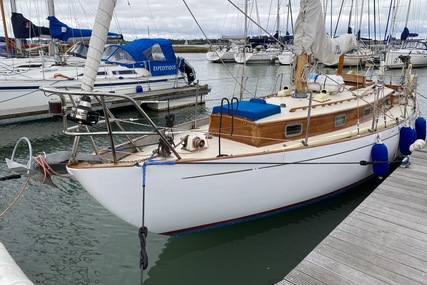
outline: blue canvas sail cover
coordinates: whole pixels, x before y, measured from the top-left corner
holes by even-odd
[[[416,37],[420,34],[416,33],[410,33],[409,29],[406,26],[401,34],[401,40],[404,41],[409,37]]]
[[[21,13],[18,13],[12,12],[11,20],[14,36],[16,38],[24,39],[29,38],[44,36],[50,36],[49,29],[50,28],[35,25],[29,20],[24,17]]]
[[[108,46],[105,50],[103,55],[102,60],[108,63],[120,64],[120,65],[128,67],[142,67],[148,69],[153,76],[177,74],[177,69],[181,68],[181,64],[183,64],[183,60],[177,59],[170,40],[161,38],[142,38],[133,41],[127,44],[121,45],[116,44]]]
[[[92,31],[91,29],[81,29],[71,28],[57,19],[55,16],[49,16],[48,19],[50,23],[49,28],[51,37],[54,38],[59,39],[63,41],[67,41],[71,38],[90,38]],[[120,34],[109,32],[108,35],[109,38],[116,38],[121,39],[122,35]]]

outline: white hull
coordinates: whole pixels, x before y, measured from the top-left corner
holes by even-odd
[[[171,99],[167,101],[157,101],[150,103],[146,103],[147,108],[157,111],[165,111],[171,109],[179,108],[188,106],[192,106],[196,104],[201,104],[205,102],[206,94],[204,93],[198,96],[194,96],[192,93],[191,96],[179,97],[178,95],[176,99]]]
[[[49,55],[44,57],[17,58],[0,58],[0,76],[25,71],[36,68],[46,68],[55,65],[55,59]],[[67,65],[78,66],[83,66],[85,62],[85,58],[75,57],[71,57],[71,56],[67,58]]]
[[[247,63],[245,64],[258,63],[274,63],[277,58],[278,52],[267,52],[262,51],[258,52],[246,52],[248,53],[240,52],[235,54],[234,56],[235,62],[239,63],[240,64]]]
[[[344,56],[343,66],[349,67],[362,66],[372,59],[373,55],[373,53],[370,49],[364,48],[363,48],[358,51],[356,51],[352,53],[346,53]],[[327,65],[329,66],[337,66],[338,64],[338,60],[332,64]]]
[[[43,118],[50,117],[49,110],[49,101],[59,98],[55,95],[47,97],[38,87],[66,88],[80,90],[82,81],[79,75],[83,73],[82,67],[72,66],[67,67],[53,67],[43,72],[39,69],[28,70],[23,72],[1,76],[0,81],[2,84],[0,87],[0,124],[11,123]],[[184,77],[180,76],[145,76],[137,73],[133,74],[113,75],[118,70],[122,71],[126,73],[129,69],[123,67],[113,66],[105,66],[99,69],[109,75],[98,75],[94,87],[94,91],[113,92],[123,94],[134,94],[140,98],[148,97],[148,101],[152,102],[149,108],[160,110],[165,108],[160,106],[163,102],[153,102],[183,91],[178,88],[184,86],[195,89],[186,95],[179,94],[173,102],[173,107],[178,107],[187,106],[195,101],[194,90],[197,88],[188,86]],[[162,92],[164,93],[151,94],[146,91]],[[142,92],[137,91],[137,87],[142,88]],[[199,99],[199,103],[205,102]],[[205,94],[208,92],[200,92]]]
[[[287,51],[282,53],[277,56],[278,59],[280,64],[284,65],[288,65],[292,64],[294,59],[294,55],[292,51]]]
[[[376,133],[343,142],[291,151],[254,155],[241,158],[228,158],[216,161],[222,164],[190,164],[180,163],[172,165],[147,165],[146,170],[146,193],[145,224],[150,231],[160,233],[174,233],[223,224],[266,214],[309,201],[351,186],[368,178],[373,174],[371,166],[361,166],[357,163],[362,160],[370,161],[372,145],[376,142]],[[115,215],[135,226],[141,226],[143,169],[139,166],[133,167],[121,167],[88,169],[68,168],[69,171],[94,198]],[[380,133],[380,138],[388,147],[390,160],[392,160],[397,152],[399,138],[398,127]],[[314,164],[299,165],[294,162],[305,162]],[[290,164],[288,165],[274,165],[273,162]],[[340,164],[343,162],[354,162],[354,164]],[[214,138],[209,144],[217,143]],[[321,164],[333,162],[337,164]],[[263,162],[268,165],[256,164]]]
[[[403,63],[400,59],[399,56],[403,55],[404,56],[410,56],[410,60],[413,67],[426,67],[427,65],[427,50],[422,50],[402,49],[398,49],[396,50],[391,50],[386,52],[385,59],[385,66],[389,68],[402,68],[404,64]]]
[[[227,62],[235,62],[234,57],[234,55],[237,53],[233,51],[227,51],[224,49],[225,50],[211,51],[207,52],[206,56],[208,61],[216,63]]]

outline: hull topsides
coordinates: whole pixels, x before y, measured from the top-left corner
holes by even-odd
[[[352,186],[370,177],[373,173],[371,165],[362,166],[358,163],[362,160],[371,161],[371,149],[377,138],[376,134],[327,145],[275,153],[217,160],[215,164],[178,163],[172,165],[160,163],[146,166],[120,167],[105,167],[85,169],[69,168],[69,171],[94,198],[115,215],[137,227],[142,226],[142,204],[143,182],[146,186],[144,219],[146,225],[151,232],[171,234],[194,231],[264,215],[295,205],[309,201]],[[381,140],[388,148],[389,160],[393,160],[398,152],[399,137],[398,126],[380,133]],[[226,164],[230,161],[240,164]]]

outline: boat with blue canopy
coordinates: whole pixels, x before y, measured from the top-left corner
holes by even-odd
[[[171,75],[176,75],[178,70],[187,74],[189,84],[195,80],[195,72],[192,66],[183,58],[176,56],[171,41],[163,38],[142,38],[123,45],[116,44],[110,45],[105,49],[102,59],[103,62],[125,66],[131,68],[145,68],[150,72],[152,76]]]

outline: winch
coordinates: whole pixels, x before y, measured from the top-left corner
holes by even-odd
[[[187,135],[187,136],[183,138],[183,146],[182,148],[189,151],[195,151],[200,149],[204,147],[206,143],[204,139],[197,135]]]

